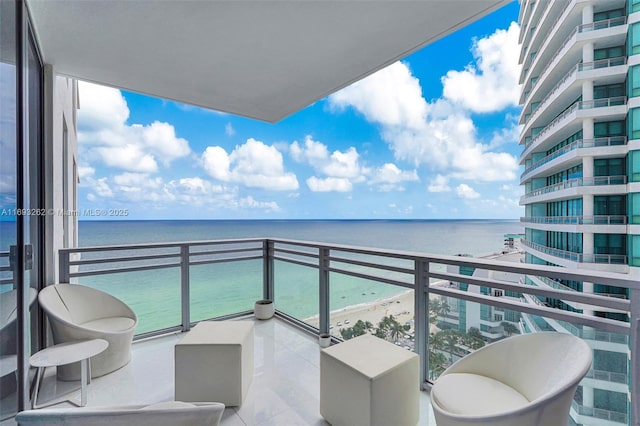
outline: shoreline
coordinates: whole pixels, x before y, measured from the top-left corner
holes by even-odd
[[[414,303],[413,290],[408,289],[397,295],[388,297],[369,302],[352,305],[339,309],[330,312],[330,317],[331,333],[340,337],[340,329],[351,327],[359,320],[366,321],[370,321],[375,328],[382,318],[386,316],[392,315],[402,324],[413,321],[414,313]],[[319,319],[317,314],[303,320],[303,321],[317,328]]]

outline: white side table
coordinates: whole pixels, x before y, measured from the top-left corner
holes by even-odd
[[[109,345],[107,341],[103,339],[92,339],[64,343],[51,346],[40,351],[30,357],[30,365],[37,368],[36,377],[36,383],[32,400],[32,409],[40,408],[60,402],[61,401],[57,401],[37,406],[37,400],[41,379],[46,368],[80,362],[81,370],[81,401],[79,406],[85,406],[87,397],[86,394],[86,388],[91,379],[90,368],[90,358],[104,351]],[[73,404],[78,405],[74,400],[67,400]]]

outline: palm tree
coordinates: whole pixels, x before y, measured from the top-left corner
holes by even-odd
[[[340,332],[343,339],[346,340],[371,332],[373,330],[373,326],[372,322],[359,320],[351,327],[340,329]]]
[[[398,338],[404,335],[404,330],[405,332],[404,326],[395,320],[392,321],[389,332],[391,338],[394,342],[394,343],[398,341]]]
[[[511,323],[506,321],[504,321],[500,324],[503,328],[505,333],[507,333],[507,336],[511,336],[513,334],[519,333],[519,329]]]
[[[443,317],[443,319],[450,313],[451,309],[449,305],[446,301],[447,300],[443,300],[441,303],[439,314]]]
[[[441,308],[441,303],[439,298],[431,300],[429,300],[429,319],[430,323],[436,324],[439,314],[439,312]]]
[[[475,338],[480,339],[484,338],[483,337],[480,331],[477,327],[470,327],[468,330],[468,335]]]
[[[445,370],[447,366],[447,362],[446,358],[442,353],[429,351],[429,376],[431,380],[437,379]]]

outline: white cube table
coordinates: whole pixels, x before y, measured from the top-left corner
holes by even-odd
[[[197,324],[175,347],[175,400],[193,402],[221,402],[228,406],[238,406],[242,404],[252,380],[254,367],[254,323],[250,321],[204,321]]]
[[[414,353],[371,335],[366,334],[322,350],[320,361],[320,414],[334,426],[389,426],[415,426],[419,420],[419,356]]]

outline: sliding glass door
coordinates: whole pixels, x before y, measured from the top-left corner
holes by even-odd
[[[41,285],[43,228],[42,165],[42,67],[35,40],[29,26],[29,17],[25,6],[22,1],[2,0],[0,6],[0,291],[0,418],[4,419],[29,406],[29,356],[39,348],[40,331],[37,319],[36,294]]]

